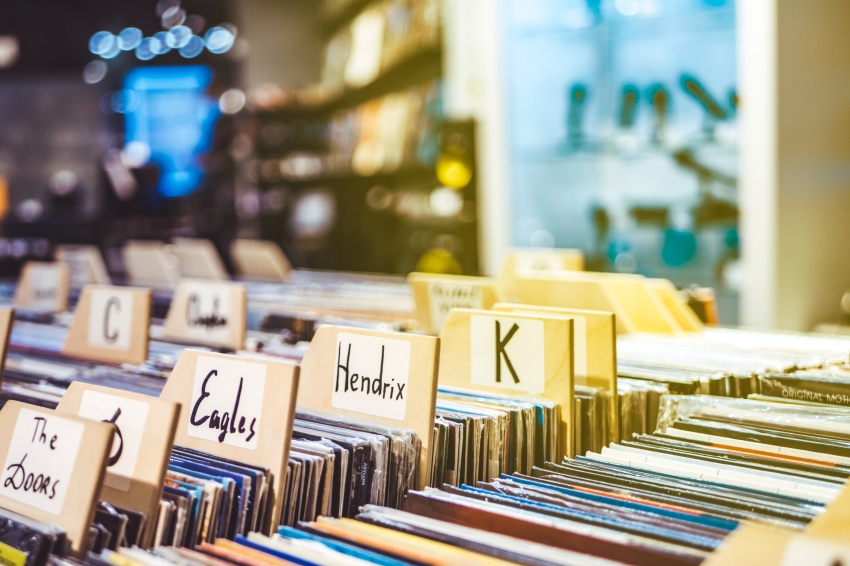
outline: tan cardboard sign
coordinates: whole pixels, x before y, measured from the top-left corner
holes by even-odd
[[[150,320],[151,298],[151,291],[147,289],[101,285],[85,285],[76,307],[73,320],[63,345],[62,352],[67,355],[78,358],[117,364],[123,363],[140,364],[146,361],[148,353],[148,333]]]
[[[56,411],[98,421],[108,421],[114,423],[118,432],[109,457],[106,473],[99,498],[122,508],[140,512],[146,514],[147,522],[139,543],[142,547],[149,547],[152,543],[156,528],[156,518],[163,489],[164,482],[181,406],[177,403],[141,394],[73,381],[57,407]]]
[[[226,282],[216,282],[201,280],[182,280],[175,291],[163,328],[165,336],[172,339],[203,345],[215,346],[238,350],[244,347],[247,319],[247,292],[244,285]]]
[[[26,262],[18,282],[14,299],[15,306],[39,311],[52,312],[64,312],[67,308],[70,280],[69,268],[64,263],[32,262]]]
[[[573,421],[574,406],[573,345],[573,320],[565,317],[464,309],[454,309],[439,336],[444,347],[440,360],[439,383],[444,385],[504,394],[512,392],[536,394],[561,405],[562,422],[560,434],[559,462],[563,455],[574,456]]]
[[[481,277],[445,275],[422,273],[412,273],[407,277],[413,292],[416,308],[416,317],[420,330],[429,334],[438,335],[450,311],[454,308],[490,309],[498,300],[498,296],[495,279]]]
[[[114,425],[63,414],[47,409],[10,400],[0,411],[0,454],[0,506],[36,520],[58,525],[66,530],[74,554],[78,556],[84,553],[89,527],[93,519],[101,484],[103,480],[114,431]]]
[[[247,358],[187,349],[181,355],[161,394],[162,399],[182,404],[174,444],[207,452],[221,457],[269,468],[273,475],[271,497],[274,505],[268,505],[268,514],[264,522],[264,532],[268,534],[277,526],[283,503],[282,483],[286,476],[300,370],[296,364]]]
[[[292,267],[280,247],[275,242],[263,240],[237,239],[232,242],[230,249],[231,258],[240,276],[247,279],[252,279],[276,281],[284,281],[289,277]]]
[[[298,405],[306,408],[414,430],[421,441],[420,465],[416,485],[419,490],[428,484],[431,434],[434,424],[440,340],[434,337],[324,325],[318,329],[301,364],[302,385],[298,393]]]

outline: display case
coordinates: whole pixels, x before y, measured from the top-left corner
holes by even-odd
[[[738,238],[738,159],[736,67],[736,12],[733,0],[503,0],[503,39],[510,186],[508,207],[514,246],[581,248],[587,256],[588,269],[632,273],[669,278],[680,287],[695,284],[717,288],[722,322],[733,323],[737,320]]]

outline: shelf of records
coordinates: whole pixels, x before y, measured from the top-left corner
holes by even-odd
[[[230,276],[209,241],[179,240],[170,243],[129,242],[123,252],[126,274],[112,281],[96,248],[61,246],[54,262],[27,263],[17,282],[4,286],[0,319],[3,368],[0,404],[0,563],[14,565],[206,566],[412,564],[643,565],[838,564],[850,558],[850,408],[850,340],[836,337],[703,326],[669,282],[633,276],[584,272],[578,252],[513,250],[498,279],[414,273],[408,279],[293,270],[273,242],[237,240],[230,252],[239,274]]]
[[[324,110],[353,105],[422,80],[438,78],[442,71],[442,34],[440,2],[436,0],[373,0],[354,7],[348,14],[348,19],[335,27],[325,47],[320,81],[305,87],[287,88],[269,84],[254,89],[249,97],[252,108],[259,110],[315,109]]]

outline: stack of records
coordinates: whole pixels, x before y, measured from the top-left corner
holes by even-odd
[[[51,556],[65,556],[70,550],[65,531],[59,527],[38,521],[33,520],[13,512],[0,508],[0,556],[3,564],[14,564],[14,566],[43,566],[47,564]]]

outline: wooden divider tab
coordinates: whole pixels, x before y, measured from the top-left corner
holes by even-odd
[[[207,452],[221,457],[269,468],[274,476],[270,495],[275,505],[269,505],[263,531],[267,534],[277,527],[283,503],[283,483],[287,470],[296,396],[298,391],[299,367],[293,363],[241,358],[231,355],[187,349],[181,355],[161,394],[162,399],[182,404],[174,444]]]
[[[490,309],[499,299],[495,279],[482,277],[430,274],[413,272],[407,277],[411,286],[416,306],[416,317],[421,331],[434,335],[439,333],[450,311],[454,308]]]
[[[24,266],[16,288],[14,303],[18,307],[47,312],[64,312],[67,308],[70,280],[69,268],[62,262],[27,262]]]
[[[12,327],[14,321],[15,313],[14,309],[2,307],[0,307],[0,383],[2,383],[3,373],[5,366],[7,352],[11,335]]]
[[[244,347],[247,319],[247,292],[244,285],[227,282],[215,282],[187,279],[180,282],[174,294],[163,328],[164,334],[170,338],[197,344],[222,347],[237,350]]]
[[[431,435],[434,425],[440,340],[435,337],[324,325],[318,329],[301,364],[302,385],[298,393],[298,405],[306,408],[414,430],[421,442],[420,464],[416,484],[418,489],[423,489],[428,483]]]
[[[609,393],[609,442],[619,442],[619,415],[617,383],[616,332],[616,318],[613,313],[597,311],[505,303],[497,303],[492,310],[525,314],[550,315],[567,317],[573,319],[574,357],[574,380],[576,385],[586,385],[602,389]]]
[[[110,363],[121,363],[140,364],[146,361],[148,353],[148,333],[150,321],[151,293],[149,289],[100,285],[86,285],[77,304],[72,322],[62,348],[63,354],[78,358]]]
[[[111,446],[115,426],[68,415],[61,415],[51,410],[15,401],[8,401],[0,411],[0,430],[7,432],[0,436],[0,506],[33,519],[57,525],[65,529],[74,554],[80,556],[85,550],[89,527],[93,519],[99,492]]]
[[[537,394],[560,405],[562,421],[558,462],[565,455],[574,456],[573,421],[574,408],[573,341],[573,320],[567,317],[464,309],[454,309],[450,314],[440,334],[441,343],[445,345],[440,360],[439,383],[444,385],[504,394],[514,392]]]
[[[244,239],[237,239],[232,242],[230,249],[230,254],[239,275],[245,278],[276,281],[285,281],[289,276],[292,270],[292,266],[278,244],[272,241]]]
[[[228,278],[228,274],[221,258],[213,242],[207,239],[185,238],[174,238],[172,252],[179,259],[181,276],[185,278],[224,280]]]
[[[122,508],[144,513],[148,519],[138,545],[148,548],[152,545],[156,529],[156,518],[181,406],[177,403],[141,394],[73,381],[57,407],[57,412],[115,424],[118,432],[107,466],[106,472],[99,498]]]
[[[110,285],[111,281],[99,248],[92,245],[61,245],[56,247],[55,256],[56,260],[65,264],[69,267],[70,275],[70,283],[73,288],[81,288],[85,285],[90,284]]]
[[[122,251],[124,265],[129,279],[133,284],[158,288],[173,288],[178,282],[180,278],[180,262],[169,250],[165,243],[155,241],[133,240],[127,242]]]

